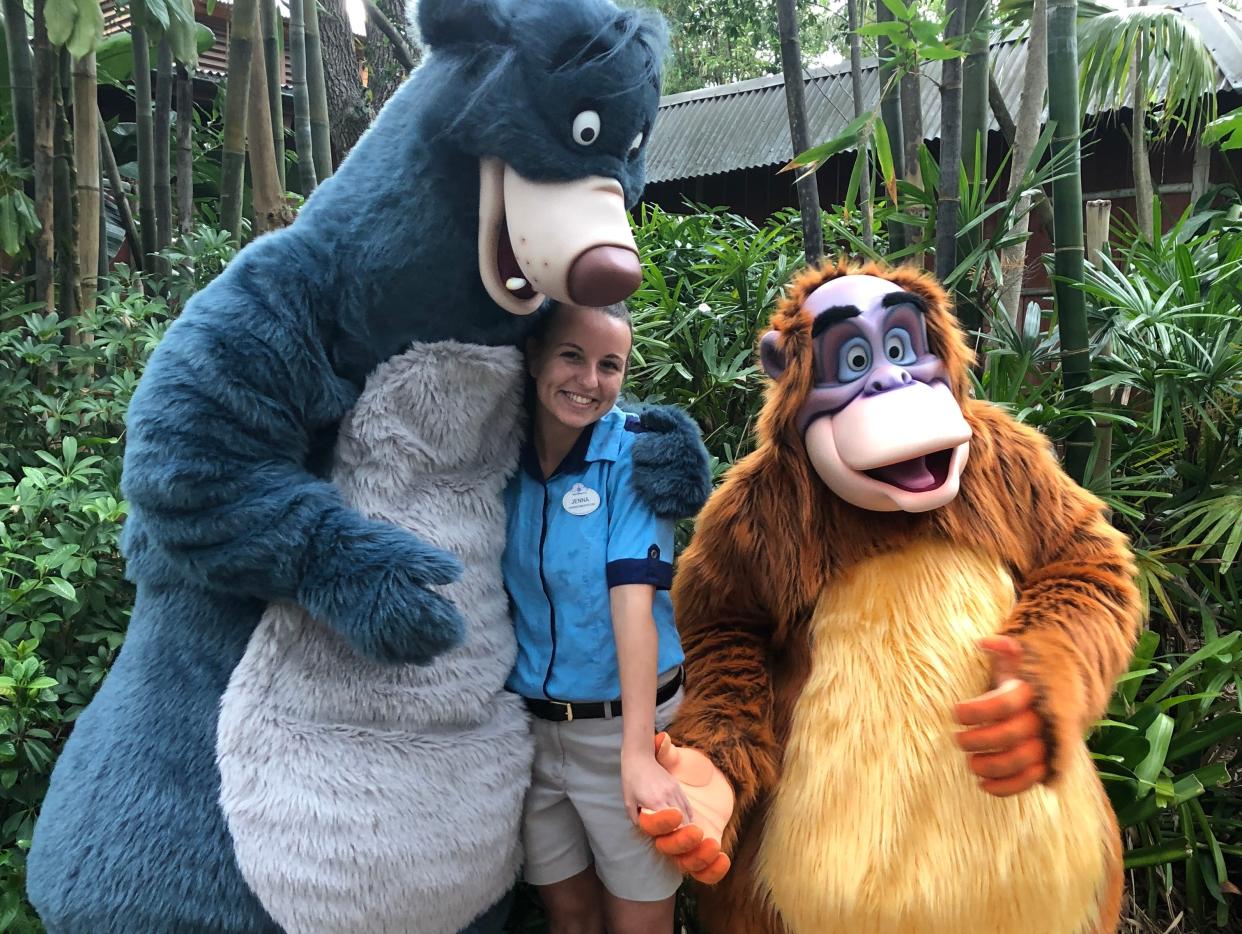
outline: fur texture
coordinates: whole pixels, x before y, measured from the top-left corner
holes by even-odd
[[[479,157],[501,155],[529,179],[616,176],[632,202],[643,188],[643,147],[631,154],[629,141],[655,118],[662,36],[655,17],[621,12],[606,0],[471,0],[469,12],[454,0],[425,0],[419,17],[431,42],[427,61],[400,89],[335,174],[317,188],[292,226],[257,239],[188,304],[152,356],[129,410],[123,490],[130,505],[123,546],[138,595],[126,643],[98,696],[75,724],[44,801],[28,863],[28,893],[52,934],[131,932],[267,932],[276,928],[241,875],[219,804],[220,782],[214,763],[217,706],[267,603],[293,602],[327,625],[358,655],[381,661],[424,662],[462,642],[471,623],[438,589],[462,575],[460,560],[400,527],[361,515],[326,480],[338,428],[374,368],[418,340],[516,346],[532,322],[506,314],[488,298],[477,272]],[[574,146],[566,113],[586,94],[603,119],[599,142],[588,149]],[[465,24],[493,24],[472,39]]]
[[[518,823],[533,753],[524,708],[503,686],[517,652],[499,565],[506,523],[500,494],[515,465],[523,427],[520,415],[524,367],[518,350],[442,343],[417,346],[378,368],[342,429],[334,478],[347,503],[371,518],[387,520],[460,557],[464,576],[439,591],[464,611],[466,642],[426,667],[385,665],[357,656],[335,632],[292,604],[273,604],[260,622],[223,698],[217,744],[222,804],[244,877],[269,911],[289,933],[452,934],[498,899],[513,883],[519,862]]]
[[[707,501],[712,489],[711,471],[699,428],[687,414],[674,406],[651,406],[640,410],[640,431],[633,444],[634,484],[637,494],[650,505],[657,514],[666,517],[694,516]]]
[[[816,607],[854,568],[885,555],[902,554],[916,542],[943,542],[993,561],[1012,581],[1018,598],[991,622],[991,631],[1015,636],[1026,651],[1022,674],[1034,686],[1053,762],[1048,784],[1054,791],[1082,753],[1084,732],[1104,710],[1113,682],[1128,660],[1141,613],[1127,544],[1103,517],[1102,504],[1071,482],[1059,468],[1047,440],[990,405],[967,398],[969,354],[941,287],[920,271],[839,263],[807,271],[793,282],[773,318],[790,366],[781,382],[771,385],[759,425],[759,448],[733,468],[700,516],[695,538],[680,562],[673,595],[687,656],[688,694],[672,732],[674,740],[707,752],[734,785],[738,806],[722,843],[736,854],[734,870],[720,887],[700,891],[700,908],[710,931],[781,931],[783,923],[759,897],[754,872],[769,809],[785,768],[792,723],[809,678],[822,678],[808,649]],[[853,273],[879,275],[925,297],[930,348],[947,364],[954,393],[974,433],[959,495],[950,505],[923,515],[865,512],[840,500],[823,485],[808,462],[795,417],[812,383],[809,316],[800,309],[805,296],[830,278]],[[941,673],[927,669],[924,689],[934,691]],[[1120,860],[1113,855],[1107,871],[1119,880]],[[968,776],[963,755],[954,749],[955,763]],[[928,707],[929,726],[945,712]],[[831,782],[834,761],[819,762]]]

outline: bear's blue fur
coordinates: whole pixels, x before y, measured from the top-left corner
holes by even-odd
[[[292,600],[328,622],[361,654],[394,662],[424,662],[454,645],[463,631],[457,610],[426,587],[453,580],[458,561],[397,528],[350,511],[324,478],[337,428],[373,367],[416,341],[517,342],[530,322],[507,314],[488,298],[477,271],[479,156],[497,155],[534,181],[605,175],[619,180],[631,205],[642,191],[644,146],[631,153],[631,140],[649,134],[658,101],[658,73],[664,38],[658,18],[618,10],[605,0],[421,0],[420,26],[431,53],[340,167],[311,197],[293,226],[257,239],[191,302],[153,355],[129,412],[124,488],[130,507],[123,545],[138,593],[126,644],[96,698],[80,717],[53,774],[28,861],[28,891],[50,933],[263,932],[277,930],[240,875],[217,800],[220,784],[214,758],[218,701],[267,601]],[[573,142],[572,116],[587,103],[601,115],[600,139],[587,150]]]

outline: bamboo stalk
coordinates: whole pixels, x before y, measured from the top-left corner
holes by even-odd
[[[96,141],[98,137],[97,83],[95,53],[91,52],[73,62],[73,128],[78,222],[77,251],[79,274],[78,290],[81,296],[81,309],[93,309],[99,268],[101,199],[99,146]]]
[[[960,202],[961,124],[962,111],[961,60],[954,58],[942,62],[940,158],[939,188],[936,221],[936,274],[942,281],[948,278],[956,266],[957,215]],[[964,0],[947,0],[946,7],[947,19],[945,42],[952,47],[962,34],[964,11]],[[963,320],[962,324],[969,329],[979,323]]]
[[[155,188],[154,135],[150,73],[149,47],[145,26],[145,0],[131,0],[132,24],[131,31],[134,62],[134,78],[138,160],[138,199],[139,223],[144,266],[149,267],[146,256],[157,249],[157,227],[155,207]]]
[[[178,229],[183,235],[192,231],[194,222],[193,209],[194,205],[192,140],[194,119],[193,90],[193,75],[185,65],[177,64],[176,101],[177,125],[176,141],[177,149],[177,183]]]
[[[1053,184],[1055,260],[1054,292],[1060,328],[1062,381],[1070,402],[1086,406],[1092,401],[1081,389],[1090,382],[1089,340],[1085,295],[1076,285],[1083,281],[1084,258],[1080,140],[1081,124],[1079,110],[1076,0],[1052,0],[1052,13],[1049,23],[1049,120],[1055,124],[1052,141],[1053,157],[1068,167]],[[1076,424],[1066,442],[1064,462],[1067,473],[1078,482],[1084,483],[1094,441],[1092,425],[1084,417]]]
[[[35,117],[34,112],[34,83],[32,53],[27,37],[26,18],[23,0],[3,0],[3,10],[6,27],[6,44],[10,75],[9,79],[19,164],[30,169],[34,164]]]
[[[987,145],[989,64],[989,28],[985,21],[988,10],[988,0],[965,0],[965,33],[969,36],[967,56],[962,66],[962,155],[968,178],[973,179],[977,172],[982,178],[986,168]],[[985,167],[977,169],[975,163],[976,148],[979,152]]]
[[[369,19],[390,42],[394,55],[407,73],[413,70],[416,64],[416,55],[391,21],[377,5],[371,0],[363,0],[364,8]]]
[[[331,147],[329,113],[319,25],[317,0],[302,0],[304,8],[306,68],[310,109],[310,120],[314,160],[317,179],[321,182],[332,174],[333,169]]]
[[[793,153],[797,155],[810,148],[804,101],[804,85],[794,0],[777,0],[778,28],[782,66]],[[800,170],[797,188],[801,215],[805,257],[810,265],[817,263],[823,255],[823,239],[818,191],[815,174]]]
[[[1019,109],[1018,122],[1009,138],[1011,154],[1008,194],[1011,198],[1023,188],[1025,168],[1029,162],[1040,133],[1040,123],[1048,83],[1047,34],[1047,0],[1035,0],[1027,48],[1028,59]],[[1023,242],[1002,250],[1001,266],[1004,279],[1000,301],[1014,326],[1021,329],[1025,312],[1021,296],[1026,264],[1027,243]],[[1018,201],[1018,217],[1012,229],[1016,235],[1025,235],[1029,229],[1030,197],[1023,195]],[[1052,209],[1046,198],[1038,197],[1035,208],[1046,231],[1052,231]],[[993,110],[1004,110],[1004,103],[997,91]]]
[[[877,53],[880,61],[879,76],[881,87],[881,115],[888,135],[893,164],[894,177],[899,179],[905,177],[904,137],[901,114],[901,85],[892,63],[885,64],[890,54],[890,43],[887,37],[880,35],[877,39]],[[890,221],[887,226],[888,239],[890,252],[897,252],[904,248],[906,240],[906,229],[895,221]],[[895,17],[883,0],[875,0],[876,22],[892,22]]]
[[[170,160],[173,77],[173,63],[171,46],[167,33],[161,37],[157,50],[155,106],[153,126],[154,184],[156,226],[155,251],[163,251],[171,245],[173,220],[171,170]],[[158,267],[165,275],[168,271],[166,263],[161,257]]]
[[[54,164],[56,59],[48,38],[45,17],[45,0],[34,0],[34,41],[33,45],[35,90],[34,103],[34,167],[35,211],[41,226],[35,250],[36,284],[36,301],[44,305],[48,313],[55,312],[54,283]]]
[[[267,78],[266,65],[263,56],[251,55],[251,66],[247,141],[252,177],[252,195],[254,211],[255,236],[287,225],[292,219],[287,209],[276,165],[266,82]]]
[[[1107,255],[1112,202],[1107,200],[1094,200],[1086,203],[1086,261],[1096,268],[1102,267],[1103,257]],[[1113,425],[1108,421],[1103,421],[1094,428],[1098,454],[1092,474],[1097,488],[1108,489],[1110,481]],[[1112,399],[1112,389],[1103,386],[1092,395],[1097,406],[1109,404]],[[1106,341],[1101,349],[1101,355],[1108,356],[1113,352],[1111,338]]]
[[[854,117],[859,118],[863,112],[863,102],[861,72],[861,38],[858,33],[858,0],[847,0],[847,15],[850,40],[851,83],[854,100]],[[859,156],[863,161],[859,192],[859,197],[862,208],[862,232],[864,242],[869,249],[874,245],[872,224],[871,181],[871,170],[869,142],[866,138],[859,142],[860,149]]]
[[[58,283],[57,294],[57,312],[63,320],[72,321],[81,307],[78,269],[76,220],[74,206],[73,139],[67,114],[70,82],[70,56],[65,48],[55,50],[57,72],[54,89],[55,123],[54,156],[54,228],[55,250]],[[69,343],[75,344],[80,342],[76,329],[71,327],[66,335]]]
[[[259,0],[266,85],[268,92],[270,119],[275,159],[281,190],[285,189],[285,166],[284,125],[281,89],[283,82],[283,61],[281,21],[276,11],[275,0]]]
[[[308,198],[317,185],[310,120],[309,92],[307,88],[304,8],[300,0],[294,0],[289,4],[290,18],[290,45],[291,79],[293,91],[295,144],[298,160],[301,194]]]
[[[221,206],[221,220],[223,228],[235,239],[240,239],[245,170],[248,97],[250,92],[250,68],[256,19],[256,0],[236,0],[233,7],[229,46],[223,138]]]

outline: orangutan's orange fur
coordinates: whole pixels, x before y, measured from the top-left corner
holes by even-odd
[[[970,355],[942,287],[919,270],[837,262],[806,271],[792,283],[772,319],[788,365],[780,382],[771,385],[759,423],[757,450],[736,465],[700,515],[694,540],[680,561],[672,595],[687,656],[687,695],[671,733],[676,742],[702,750],[720,767],[737,792],[736,810],[722,841],[735,866],[721,885],[697,889],[701,917],[708,932],[827,934],[789,929],[769,903],[769,892],[759,884],[759,855],[796,709],[812,673],[815,607],[856,567],[878,557],[932,543],[948,543],[992,563],[1012,581],[1017,596],[995,630],[1018,639],[1024,649],[1023,676],[1033,687],[1050,754],[1048,785],[1054,792],[1066,771],[1082,780],[1083,736],[1104,710],[1114,682],[1128,661],[1141,616],[1132,559],[1123,536],[1109,525],[1100,502],[1065,477],[1046,439],[993,406],[968,398]],[[940,510],[918,514],[864,512],[832,495],[810,466],[795,418],[813,383],[809,315],[800,308],[808,294],[826,281],[848,274],[878,275],[926,298],[929,347],[946,363],[952,389],[974,433],[958,497]],[[1105,885],[1100,886],[1097,933],[1114,931],[1120,900],[1121,868],[1116,826],[1108,823]],[[946,710],[927,710],[928,723],[944,721]],[[970,778],[965,754],[954,749],[962,774]],[[832,782],[833,761],[824,761],[824,782]]]

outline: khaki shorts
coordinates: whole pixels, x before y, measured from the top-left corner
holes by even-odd
[[[620,757],[622,718],[554,722],[533,718],[535,754],[531,787],[526,795],[522,824],[526,881],[537,886],[564,881],[593,865],[603,885],[614,897],[643,902],[661,901],[675,894],[683,876],[670,859],[657,852],[648,837],[629,820],[622,795]],[[656,709],[656,730],[665,729],[683,699],[682,689]]]

